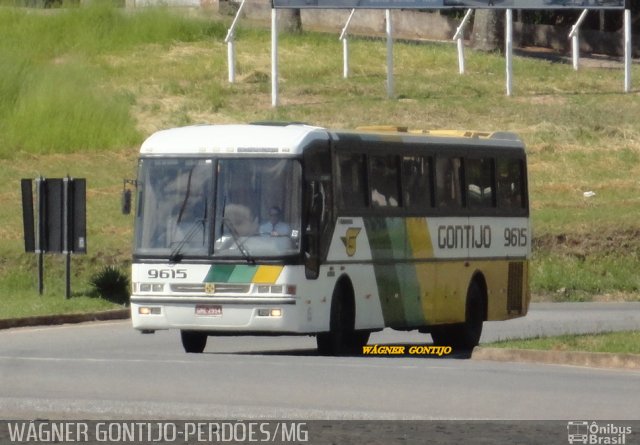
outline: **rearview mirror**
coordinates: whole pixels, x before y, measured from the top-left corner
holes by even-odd
[[[319,257],[314,254],[305,253],[305,278],[314,280],[319,277],[319,270],[320,266]]]

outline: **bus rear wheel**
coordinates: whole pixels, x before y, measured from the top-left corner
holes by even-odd
[[[362,346],[366,345],[369,339],[370,332],[366,331],[355,331],[354,327],[355,323],[355,303],[351,294],[344,291],[344,286],[335,288],[332,298],[330,317],[330,331],[325,333],[318,333],[316,339],[319,353],[323,355],[336,355],[336,356],[357,354],[362,351]]]
[[[468,288],[465,311],[465,321],[459,324],[446,326],[436,326],[431,331],[431,335],[436,345],[450,346],[456,349],[470,350],[479,344],[483,326],[485,310],[485,306],[482,289],[477,281],[473,281]]]
[[[193,331],[181,330],[181,339],[184,350],[188,353],[202,353],[206,346],[208,336],[201,332]]]

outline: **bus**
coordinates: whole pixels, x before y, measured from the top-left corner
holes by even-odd
[[[358,353],[367,344],[370,333],[388,328],[429,333],[435,344],[470,349],[479,343],[484,321],[509,319],[526,315],[529,306],[528,271],[531,243],[525,146],[515,134],[503,132],[426,131],[399,127],[364,127],[353,130],[335,130],[297,123],[258,123],[231,125],[201,125],[163,130],[152,135],[141,145],[137,177],[131,303],[132,327],[146,333],[169,329],[179,330],[185,352],[202,353],[210,335],[315,335],[320,354],[337,355]],[[263,230],[262,225],[276,222],[279,230]]]

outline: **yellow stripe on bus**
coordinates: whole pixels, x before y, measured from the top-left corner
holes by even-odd
[[[433,258],[433,248],[426,219],[425,218],[414,218],[406,218],[406,225],[407,235],[410,243],[412,259],[416,259]]]
[[[433,258],[433,248],[426,219],[417,217],[406,219],[406,231],[411,253],[411,258],[418,259]],[[435,283],[434,265],[430,263],[416,263],[415,268],[416,277],[420,291],[420,300],[424,319],[428,322],[431,322],[436,312],[434,289]]]
[[[259,266],[257,271],[253,278],[252,283],[260,283],[271,284],[275,283],[283,269],[283,266]]]

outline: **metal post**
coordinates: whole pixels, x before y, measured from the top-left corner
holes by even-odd
[[[343,29],[339,38],[343,44],[343,78],[348,78],[349,74],[349,60],[348,41],[348,37],[347,32],[356,9],[352,9],[347,21]]]
[[[343,48],[343,78],[346,79],[349,77],[349,57],[348,40],[349,39],[345,38],[342,40]]]
[[[235,31],[243,8],[246,0],[243,0],[238,9],[225,39],[225,43],[227,43],[228,55],[228,60],[229,80],[230,84],[235,82],[235,63],[236,59],[235,54]]]
[[[631,9],[624,9],[624,37],[625,57],[625,69],[624,92],[626,93],[631,92],[631,68],[632,60],[631,62],[632,52],[632,34],[631,13]]]
[[[388,98],[394,98],[394,86],[393,63],[393,32],[391,10],[387,9],[386,12],[386,26],[387,48],[387,92]]]
[[[468,9],[463,19],[457,29],[454,35],[452,40],[455,40],[457,43],[458,54],[459,68],[459,74],[464,74],[465,70],[464,57],[464,32],[467,25],[473,12],[473,9]]]
[[[584,9],[575,24],[573,25],[569,34],[569,38],[571,38],[572,42],[572,54],[573,66],[574,70],[578,71],[580,51],[579,46],[579,28],[581,24],[584,20],[589,10]]]
[[[232,38],[227,44],[228,60],[228,79],[229,83],[235,83],[235,43]]]
[[[69,186],[71,179],[67,174],[67,177],[63,178],[63,220],[62,224],[63,234],[63,253],[65,256],[65,273],[65,298],[68,299],[71,297],[71,249],[69,235],[69,223],[71,215],[69,213]]]
[[[278,107],[278,40],[277,17],[277,9],[272,8],[271,21],[271,44],[272,66],[271,78],[272,94],[272,107]]]
[[[35,251],[38,256],[38,289],[39,295],[43,295],[44,283],[44,250],[43,248],[44,232],[45,198],[43,192],[45,179],[42,176],[35,179],[36,187],[37,218],[37,228],[35,231]]]
[[[513,13],[512,9],[506,9],[506,31],[505,46],[506,68],[506,95],[511,97],[512,93],[512,81],[513,71],[512,60],[513,38]]]

